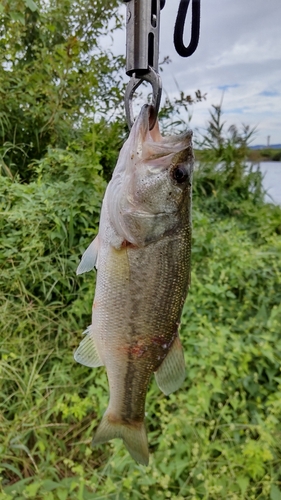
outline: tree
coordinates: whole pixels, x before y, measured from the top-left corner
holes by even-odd
[[[0,7],[0,158],[3,172],[13,175],[18,172],[23,180],[28,180],[32,172],[26,168],[34,160],[42,157],[50,145],[65,148],[70,141],[76,137],[84,117],[92,118],[106,116],[110,110],[117,110],[123,95],[120,69],[124,64],[124,60],[101,48],[100,39],[106,34],[112,34],[120,25],[117,0],[52,0],[48,1],[40,0],[35,4],[32,0],[4,0]]]

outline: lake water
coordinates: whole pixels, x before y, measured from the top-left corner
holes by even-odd
[[[263,185],[267,192],[266,197],[265,195],[265,200],[276,204],[281,205],[281,162],[260,162],[260,170],[264,177],[263,180]]]

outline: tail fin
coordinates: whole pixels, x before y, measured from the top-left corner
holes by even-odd
[[[106,412],[103,417],[92,443],[92,447],[98,444],[102,444],[114,438],[122,438],[127,449],[134,460],[144,465],[148,465],[149,459],[149,455],[147,437],[144,422],[134,422],[130,424],[120,421],[115,420]]]

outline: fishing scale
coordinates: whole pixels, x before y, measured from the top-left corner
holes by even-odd
[[[126,116],[129,128],[131,128],[134,122],[133,109],[132,102],[133,94],[143,81],[150,82],[152,89],[152,113],[150,119],[150,130],[154,127],[157,117],[161,100],[162,84],[159,72],[159,45],[160,23],[160,11],[164,8],[166,0],[123,0],[127,4],[126,27],[126,73],[130,78],[125,94],[125,108]],[[185,47],[183,39],[186,17],[190,2],[190,0],[180,0],[174,31],[174,45],[177,52],[180,56],[185,57],[191,56],[195,51],[198,45],[200,28],[200,0],[192,0],[192,8],[191,35],[189,45]]]

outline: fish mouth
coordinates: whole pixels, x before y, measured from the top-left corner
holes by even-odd
[[[173,136],[162,136],[159,129],[159,124],[157,119],[152,130],[149,130],[151,111],[151,106],[146,104],[142,107],[130,133],[134,136],[133,143],[137,144],[137,153],[139,160],[145,161],[155,161],[163,159],[167,161],[170,155],[175,155],[192,147],[192,139],[193,133],[190,129],[183,133]]]
[[[162,142],[168,145],[169,144],[173,145],[179,142],[189,142],[193,135],[193,130],[189,129],[185,132],[172,136],[163,136],[160,134],[159,127],[158,119],[157,118],[154,127],[150,130],[150,125],[155,115],[155,111],[152,105],[145,104],[142,107],[138,117],[135,123],[139,122],[141,128],[143,127],[145,135],[150,134],[155,142]]]
[[[142,218],[149,218],[160,217],[164,217],[170,215],[172,215],[177,213],[177,210],[166,210],[168,211],[162,212],[153,213],[142,211],[134,211],[134,216],[136,216]]]

